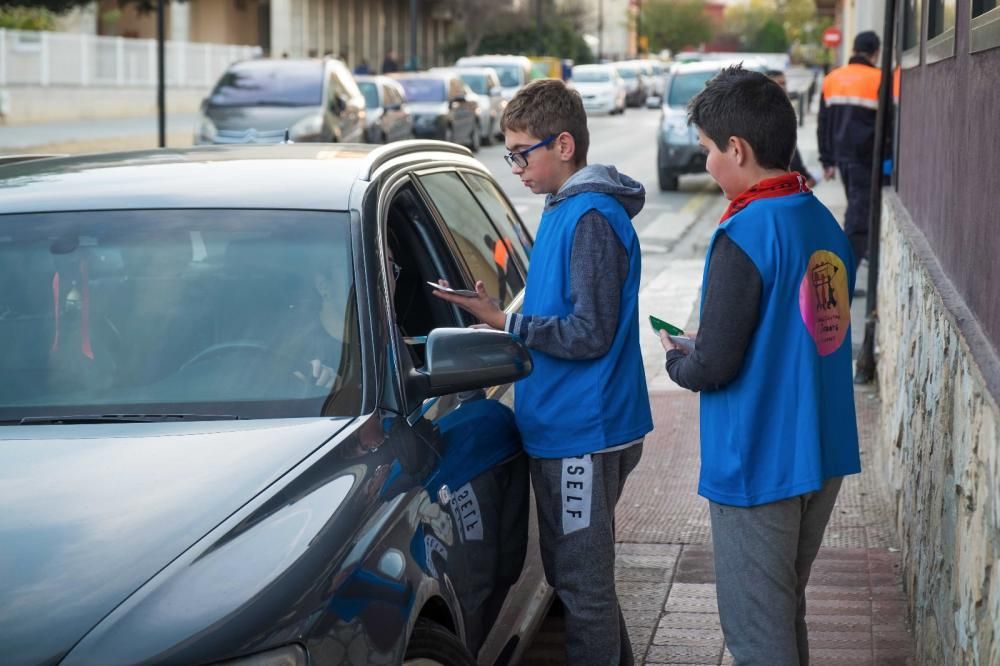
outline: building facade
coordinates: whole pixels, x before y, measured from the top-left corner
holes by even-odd
[[[883,407],[879,470],[895,495],[897,525],[903,552],[903,573],[919,664],[1000,664],[1000,363],[997,352],[1000,347],[1000,218],[994,198],[1000,179],[1000,73],[1000,5],[994,0],[899,0],[896,35],[902,69],[897,124],[895,185],[884,190],[881,222],[877,308],[877,379]]]

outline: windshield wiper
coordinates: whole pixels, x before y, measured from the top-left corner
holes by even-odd
[[[20,419],[17,423],[23,425],[74,424],[126,423],[143,423],[181,421],[205,421],[238,420],[240,416],[232,415],[181,413],[176,414],[96,414],[53,416],[31,416]]]

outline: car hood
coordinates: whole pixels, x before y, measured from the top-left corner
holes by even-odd
[[[266,131],[283,130],[291,127],[304,118],[321,112],[321,106],[265,106],[227,107],[217,106],[207,108],[206,113],[218,130],[235,130],[240,131],[252,128],[259,131]]]
[[[13,426],[0,431],[0,563],[0,651],[17,663],[50,663],[58,660],[114,608],[180,554],[341,430],[351,419],[314,419],[242,422],[204,422],[188,424],[113,424],[97,426]]]

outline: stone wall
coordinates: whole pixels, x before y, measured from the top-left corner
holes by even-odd
[[[979,326],[943,272],[924,238],[895,194],[887,193],[883,206],[877,312],[878,385],[883,403],[881,449],[875,457],[895,499],[896,520],[903,551],[904,580],[917,646],[918,663],[930,665],[1000,665],[1000,413],[996,396],[1000,394],[1000,362]],[[981,285],[998,297],[1000,285]]]

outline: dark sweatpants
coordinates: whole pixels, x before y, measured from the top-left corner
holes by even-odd
[[[856,266],[861,260],[867,257],[869,230],[870,193],[872,176],[871,169],[871,163],[857,162],[839,162],[838,167],[845,190],[847,201],[844,229],[854,252]]]
[[[623,449],[574,458],[554,459],[530,458],[529,468],[537,506],[540,546],[546,578],[555,590],[565,609],[566,663],[575,666],[631,666],[634,662],[631,645],[615,590],[615,551],[614,512],[628,475],[641,458],[642,442]]]

